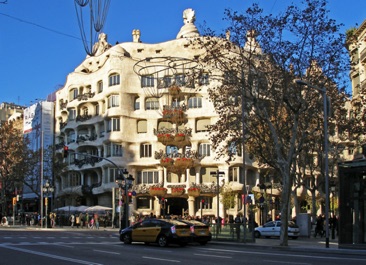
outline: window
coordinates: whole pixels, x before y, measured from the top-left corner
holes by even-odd
[[[107,121],[107,132],[114,131],[120,131],[120,118],[111,118],[111,119]]]
[[[135,100],[134,106],[134,110],[140,110],[140,99],[138,96]]]
[[[241,182],[241,167],[230,167],[229,172],[229,182]]]
[[[158,123],[158,130],[160,130],[164,128],[171,129],[169,128],[173,128],[173,124],[170,122],[164,121],[162,121]]]
[[[199,84],[202,85],[208,85],[209,83],[209,77],[208,73],[202,73],[199,78]]]
[[[70,101],[71,101],[77,98],[78,96],[78,89],[76,88],[72,88],[74,89],[71,89],[69,93],[69,97]]]
[[[152,157],[152,145],[150,144],[141,144],[140,147],[140,157]]]
[[[67,144],[69,144],[75,142],[75,137],[76,139],[75,133],[74,131],[70,131],[67,136]]]
[[[95,107],[95,115],[99,115],[100,113],[100,106],[98,103]]]
[[[147,120],[141,120],[137,121],[137,132],[140,133],[147,133]]]
[[[153,76],[152,76],[146,75],[148,76],[142,76],[141,81],[141,87],[154,87],[154,80]]]
[[[228,71],[226,72],[225,73],[225,77],[224,75],[225,83],[228,84],[235,84],[237,83],[237,79],[236,75],[234,71]]]
[[[199,154],[202,156],[210,156],[210,144],[206,143],[203,143],[199,145]]]
[[[210,123],[210,119],[199,119],[198,121],[197,119],[196,126],[196,132],[199,132],[208,131],[208,130]]]
[[[158,184],[159,182],[159,172],[157,171],[138,171],[137,174],[137,184]]]
[[[76,109],[68,109],[69,114],[68,115],[68,119],[71,121],[76,119]]]
[[[229,147],[229,153],[234,155],[241,156],[242,156],[242,146],[240,145],[235,144],[237,143],[232,142]]]
[[[150,209],[150,197],[136,197],[136,205],[137,209]]]
[[[186,82],[185,81],[185,75],[183,74],[179,74],[175,76],[175,81],[178,86],[184,86]]]
[[[85,116],[89,115],[88,114],[88,108],[87,107],[83,107],[82,111],[82,115]]]
[[[122,157],[123,155],[123,151],[122,146],[123,145],[114,143],[111,143],[107,144],[106,148],[107,154],[106,152],[107,157],[113,156],[117,156]]]
[[[118,74],[113,74],[109,76],[109,86],[112,86],[120,84],[120,75]]]
[[[173,81],[173,80],[172,76],[166,76],[163,78],[164,82],[164,87],[170,87],[172,85]]]
[[[201,198],[200,200],[196,200],[196,208],[194,209],[200,209],[201,207],[201,201],[202,203],[202,209],[212,209],[213,199],[214,198],[210,197],[205,196],[203,197],[199,197]]]
[[[99,93],[103,92],[103,81],[99,81],[97,84],[97,89],[98,93]]]
[[[71,187],[77,186],[81,185],[81,180],[80,173],[78,172],[70,172],[69,174],[70,182],[69,182]]]
[[[156,98],[147,98],[145,104],[145,110],[158,110],[159,108],[159,100]]]
[[[178,154],[178,150],[180,150],[175,146],[166,146],[166,154],[169,155],[173,156],[174,157]]]
[[[202,108],[202,98],[200,97],[191,97],[190,99],[189,97],[188,104],[188,108]]]
[[[106,183],[111,182],[115,182],[115,181],[117,178],[119,174],[119,169],[117,168],[110,168],[108,169],[109,171],[108,177],[106,177]]]
[[[119,107],[119,95],[110,95],[108,98],[108,108],[117,107]]]

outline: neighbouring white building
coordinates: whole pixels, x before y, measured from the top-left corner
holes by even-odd
[[[43,198],[42,189],[43,185],[47,182],[51,183],[53,182],[52,153],[54,142],[54,102],[46,101],[42,100],[24,109],[23,118],[23,135],[29,139],[29,149],[33,151],[40,151],[41,156],[39,161],[38,168],[35,172],[35,176],[25,176],[26,180],[32,189],[26,185],[23,186],[22,203],[23,210],[26,212],[33,212],[39,210],[42,203],[39,198]],[[48,198],[53,195],[48,194]],[[36,193],[33,191],[40,191]]]

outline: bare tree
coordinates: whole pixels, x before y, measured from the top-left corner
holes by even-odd
[[[217,84],[209,89],[209,96],[220,118],[211,128],[210,138],[219,155],[228,157],[229,164],[234,158],[232,146],[242,146],[257,159],[259,163],[271,168],[281,177],[282,186],[281,201],[281,217],[283,225],[280,238],[280,245],[288,246],[287,231],[291,190],[296,174],[297,159],[308,142],[309,136],[316,137],[320,144],[322,135],[322,127],[317,125],[322,117],[322,108],[319,91],[298,86],[293,82],[296,77],[308,80],[312,85],[327,89],[327,94],[331,97],[334,109],[339,107],[346,97],[344,82],[348,64],[344,44],[344,35],[339,33],[340,26],[327,17],[326,0],[305,0],[300,6],[288,6],[283,13],[276,16],[264,14],[256,3],[243,14],[236,11],[226,10],[226,18],[230,25],[225,36],[216,37],[214,33],[208,29],[204,38],[200,38],[197,43],[206,50],[201,60],[210,68],[213,83]],[[317,151],[320,155],[322,150]]]

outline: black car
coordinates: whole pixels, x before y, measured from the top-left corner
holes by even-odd
[[[177,244],[181,246],[185,246],[193,240],[191,233],[190,226],[182,222],[176,220],[160,219],[149,218],[133,225],[127,228],[120,230],[120,240],[126,244],[130,244],[133,242],[143,242],[147,244],[152,243],[156,243],[160,246],[164,247],[170,244]]]
[[[212,235],[210,231],[210,226],[206,224],[199,221],[193,220],[183,220],[180,222],[183,222],[189,225],[193,237],[193,241],[198,243],[201,245],[206,245],[208,241],[211,241],[212,237]]]

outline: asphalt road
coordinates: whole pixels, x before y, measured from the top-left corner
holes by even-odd
[[[88,264],[92,265],[103,264],[108,265],[121,264],[140,265],[145,264],[156,265],[187,263],[191,265],[218,264],[277,264],[298,264],[302,265],[321,264],[331,264],[335,265],[342,264],[366,264],[366,255],[355,255],[351,253],[327,253],[306,251],[300,252],[285,248],[254,247],[237,244],[221,244],[213,241],[205,246],[195,245],[190,245],[186,247],[181,247],[173,245],[163,248],[153,245],[137,244],[125,245],[119,241],[117,231],[76,230],[70,231],[34,230],[15,231],[11,230],[0,230],[0,265],[25,264],[29,265],[50,264],[54,265],[65,264]]]

